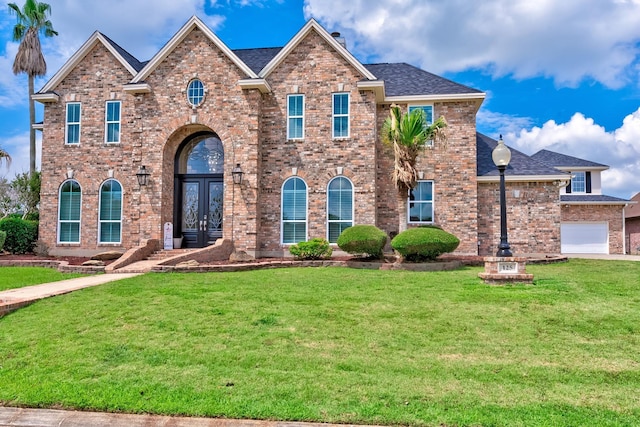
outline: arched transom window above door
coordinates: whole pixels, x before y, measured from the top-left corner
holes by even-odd
[[[221,140],[213,135],[209,134],[196,137],[189,141],[182,151],[179,161],[178,169],[178,173],[183,174],[222,174],[224,170],[224,150]]]

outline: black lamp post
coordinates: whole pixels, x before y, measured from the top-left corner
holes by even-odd
[[[504,143],[502,139],[502,134],[496,147],[492,153],[492,158],[500,173],[500,212],[501,230],[500,241],[496,257],[511,257],[512,255],[508,241],[507,234],[507,217],[506,208],[505,185],[505,170],[511,159],[511,153],[508,147]]]

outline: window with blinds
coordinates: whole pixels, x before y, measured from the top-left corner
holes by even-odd
[[[288,95],[287,100],[287,139],[304,139],[304,95]]]
[[[111,179],[103,183],[100,190],[99,213],[99,243],[121,243],[122,209],[122,187],[118,181]]]
[[[408,208],[409,222],[414,223],[432,223],[434,214],[433,197],[433,181],[418,181],[414,187],[409,192]]]
[[[74,180],[70,180],[63,183],[60,189],[59,198],[58,233],[58,243],[80,243],[80,228],[81,206],[81,188],[78,182]]]
[[[328,222],[327,227],[328,241],[331,243],[336,243],[339,236],[343,230],[353,225],[353,186],[350,180],[344,177],[336,177],[329,183],[327,193],[327,219]]]
[[[80,144],[81,102],[71,102],[66,105],[66,115],[65,138],[65,144]]]
[[[307,185],[301,178],[293,177],[285,181],[282,190],[281,215],[282,239],[282,244],[294,244],[302,241],[306,241],[307,237]]]
[[[120,143],[121,110],[121,101],[107,101],[105,109],[105,143]]]

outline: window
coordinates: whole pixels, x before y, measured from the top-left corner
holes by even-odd
[[[353,225],[353,187],[351,181],[343,177],[336,177],[329,183],[327,192],[328,196],[327,206],[328,214],[328,239],[330,243],[336,243],[339,236],[343,230]]]
[[[66,107],[66,129],[65,144],[79,144],[80,140],[80,132],[81,110],[81,103],[77,102],[68,103]]]
[[[301,178],[293,177],[284,182],[282,192],[282,243],[287,244],[294,244],[302,241],[306,241],[307,237],[307,187],[305,182]]]
[[[80,222],[81,200],[81,189],[79,183],[74,180],[69,180],[64,182],[60,189],[59,200],[58,227],[58,243],[80,243]]]
[[[121,101],[107,101],[105,111],[105,143],[120,143],[120,132],[121,110]]]
[[[189,103],[193,106],[198,106],[203,102],[204,98],[204,86],[202,82],[198,79],[194,79],[189,83],[187,91],[187,98]]]
[[[304,139],[304,95],[288,95],[287,100],[287,114],[288,118],[287,125],[287,139]]]
[[[416,105],[412,106],[408,106],[408,112],[410,113],[415,110],[419,109],[423,111],[425,115],[426,122],[426,126],[433,124],[433,106],[429,105]],[[433,140],[429,140],[426,144],[428,146],[433,146]]]
[[[573,176],[571,180],[571,192],[576,193],[586,193],[586,179],[585,172],[572,172]]]
[[[99,223],[99,243],[121,243],[122,208],[122,187],[118,181],[111,179],[103,183],[100,190]]]
[[[349,93],[337,93],[333,95],[333,138],[344,138],[349,137]]]
[[[408,209],[409,221],[411,223],[433,223],[433,181],[418,181],[413,189],[409,191]]]

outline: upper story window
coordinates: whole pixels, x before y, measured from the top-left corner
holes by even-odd
[[[189,103],[193,106],[198,106],[203,103],[204,97],[204,85],[201,80],[197,79],[193,79],[189,84],[187,90],[187,98]]]
[[[304,95],[288,95],[287,100],[287,139],[304,139]]]
[[[120,143],[121,110],[121,101],[107,101],[105,111],[105,143]]]
[[[335,93],[333,96],[333,103],[332,126],[333,130],[332,135],[333,138],[348,138],[350,133],[349,124],[350,120],[349,93]]]
[[[65,144],[79,144],[80,140],[81,114],[81,102],[71,102],[66,104],[66,119]]]
[[[74,180],[68,180],[61,185],[58,202],[58,243],[80,243],[81,192],[81,188],[78,182]]]
[[[431,105],[410,105],[408,108],[408,113],[412,113],[411,112],[418,109],[423,111],[425,116],[426,122],[426,126],[433,124],[433,106]],[[433,140],[429,140],[426,145],[428,146],[432,146],[433,144]]]
[[[408,210],[408,221],[411,223],[433,223],[434,214],[433,195],[433,181],[418,181],[414,187],[409,191]]]
[[[571,180],[571,193],[586,193],[586,174],[583,170],[579,172],[572,172],[573,176]]]

